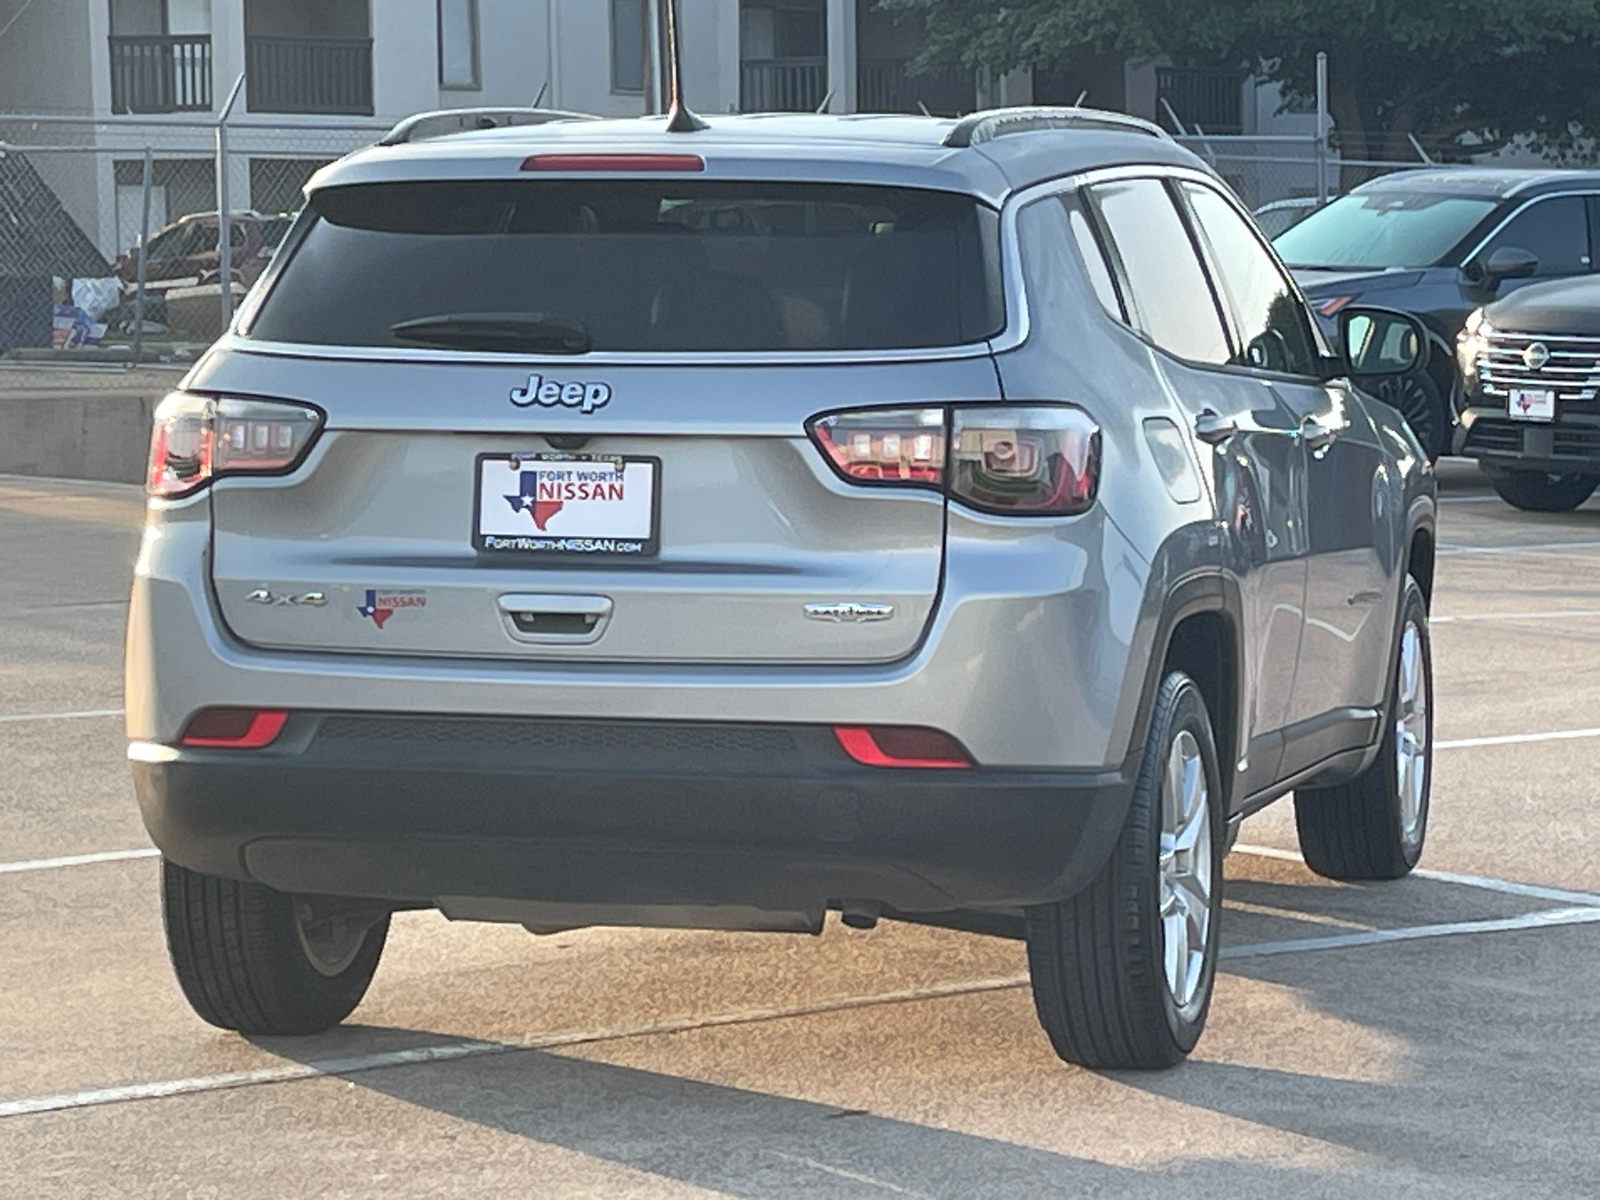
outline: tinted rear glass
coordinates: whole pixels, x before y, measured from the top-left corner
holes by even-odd
[[[247,325],[248,336],[269,341],[381,347],[409,346],[391,331],[397,323],[464,314],[538,317],[581,328],[595,351],[894,349],[954,345],[986,339],[1003,328],[996,214],[967,195],[923,190],[841,185],[639,180],[541,180],[357,185],[322,190],[311,197],[312,221]]]

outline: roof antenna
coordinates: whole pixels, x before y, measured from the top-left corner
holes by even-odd
[[[542,84],[537,94],[532,103],[531,107],[535,108],[539,108],[549,86],[549,81],[547,78]]]
[[[680,49],[678,35],[678,0],[666,0],[666,28],[670,78],[670,101],[666,131],[670,133],[688,133],[707,129],[708,125],[684,104],[682,96],[682,77]]]
[[[818,114],[823,114],[828,112],[834,94],[833,90],[829,90],[824,97],[821,102],[814,111]]]
[[[1089,93],[1087,89],[1083,89],[1079,94],[1077,98],[1074,102],[1073,107],[1082,107]]]

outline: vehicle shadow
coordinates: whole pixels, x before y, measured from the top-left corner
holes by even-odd
[[[457,1063],[356,1073],[346,1077],[352,1085],[409,1105],[667,1180],[741,1197],[839,1196],[1046,1197],[1148,1195],[1158,1180],[1176,1170],[1211,1195],[1359,1194],[1356,1188],[1328,1190],[1329,1180],[1297,1169],[1198,1156],[1152,1171],[1106,1163],[988,1137],[793,1098],[537,1050],[519,1050]],[[259,1038],[259,1047],[301,1062],[321,1057],[304,1054],[305,1044]],[[377,1031],[388,1041],[405,1031]],[[1172,1133],[1152,1128],[1151,1138]]]
[[[1017,1077],[1024,1108],[1064,1113],[1114,1100],[1132,1119],[1118,1155],[1160,1146],[1159,1164],[1149,1169],[1109,1163],[994,1137],[667,1073],[534,1048],[345,1076],[354,1087],[430,1112],[663,1179],[738,1196],[858,1195],[993,1196],[1145,1195],[1178,1179],[1198,1195],[1369,1195],[1375,1185],[1413,1195],[1511,1195],[1590,1195],[1600,1162],[1600,1025],[1594,1021],[1593,995],[1600,982],[1600,929],[1591,926],[1421,940],[1390,945],[1226,960],[1212,1031],[1189,1062],[1171,1071],[1090,1073],[1051,1062],[1034,1063]],[[1551,905],[1420,879],[1357,887],[1313,880],[1298,866],[1257,862],[1248,868],[1267,878],[1229,878],[1228,901],[1253,907],[1225,916],[1227,944],[1237,946],[1376,928],[1511,916]],[[303,1063],[441,1042],[440,1035],[416,1030],[351,1026],[311,1039],[255,1039],[262,1050]],[[1282,1131],[1326,1164],[1317,1169],[1265,1154],[1252,1127]],[[1169,1122],[1187,1112],[1200,1130],[1239,1129],[1238,1140],[1211,1147]],[[1169,1103],[1160,1109],[1118,1100],[1107,1084]],[[915,1017],[898,1026],[907,1039],[920,1037]]]

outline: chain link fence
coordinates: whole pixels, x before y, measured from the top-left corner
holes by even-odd
[[[378,122],[278,124],[233,120],[221,132],[215,118],[153,121],[0,115],[0,360],[14,363],[169,362],[191,359],[221,333],[228,313],[263,270],[301,200],[303,186],[316,169],[381,137],[388,125]],[[1337,195],[1341,185],[1383,171],[1420,165],[1416,162],[1349,162],[1330,155],[1316,137],[1186,135],[1177,139],[1211,163],[1253,210],[1276,201]],[[229,300],[225,304],[218,174],[227,190]]]
[[[37,367],[65,362],[171,362],[192,358],[221,333],[228,312],[260,274],[299,206],[305,181],[320,167],[379,138],[389,127],[382,123],[276,125],[231,121],[220,138],[216,121],[91,120],[0,114],[0,361]],[[227,191],[227,205],[219,205],[219,174]],[[227,254],[222,253],[222,227],[227,226]],[[230,284],[224,301],[224,257]]]

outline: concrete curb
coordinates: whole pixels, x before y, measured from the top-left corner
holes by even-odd
[[[97,392],[19,397],[0,395],[0,474],[66,478],[126,483],[141,483],[145,472],[153,411],[163,392]]]

